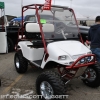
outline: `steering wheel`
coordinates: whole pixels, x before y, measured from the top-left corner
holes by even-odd
[[[64,39],[67,39],[65,35],[63,30],[61,30],[62,36],[63,34]]]

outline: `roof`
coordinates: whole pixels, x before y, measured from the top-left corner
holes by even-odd
[[[0,2],[0,9],[4,9],[5,7],[4,2]]]
[[[8,15],[4,15],[6,16],[8,21],[10,21],[14,18],[16,18],[16,16]],[[1,25],[3,21],[1,20],[4,20],[4,16],[0,17],[0,25]]]

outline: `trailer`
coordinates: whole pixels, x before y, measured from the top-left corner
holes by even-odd
[[[0,28],[0,53],[4,53],[8,52],[7,41],[7,34],[5,25],[6,21],[5,18],[6,20],[5,15],[5,7],[4,2],[0,2],[1,16],[4,15],[4,19],[1,19]]]

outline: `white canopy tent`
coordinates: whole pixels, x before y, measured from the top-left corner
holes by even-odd
[[[79,20],[87,20],[87,17],[82,15],[83,14],[81,14],[77,12],[74,14],[76,15],[76,19]]]

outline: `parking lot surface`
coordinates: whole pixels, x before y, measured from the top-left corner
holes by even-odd
[[[15,55],[14,51],[13,53],[4,54],[0,54],[0,76],[2,83],[0,89],[0,100],[30,100],[31,98],[27,96],[32,95],[36,95],[35,86],[35,82],[38,75],[42,72],[44,71],[38,68],[33,68],[29,66],[29,67],[28,71],[24,74],[18,74],[15,69],[14,64],[14,53]],[[67,88],[67,95],[69,95],[67,100],[100,100],[100,87],[98,88],[92,88],[85,86],[81,80],[82,79],[73,79],[75,80],[70,80],[72,81],[68,83]],[[26,96],[29,98],[24,98],[20,96]],[[34,97],[33,100],[38,100],[38,99]],[[14,96],[17,95],[16,97],[11,97],[9,96]]]

